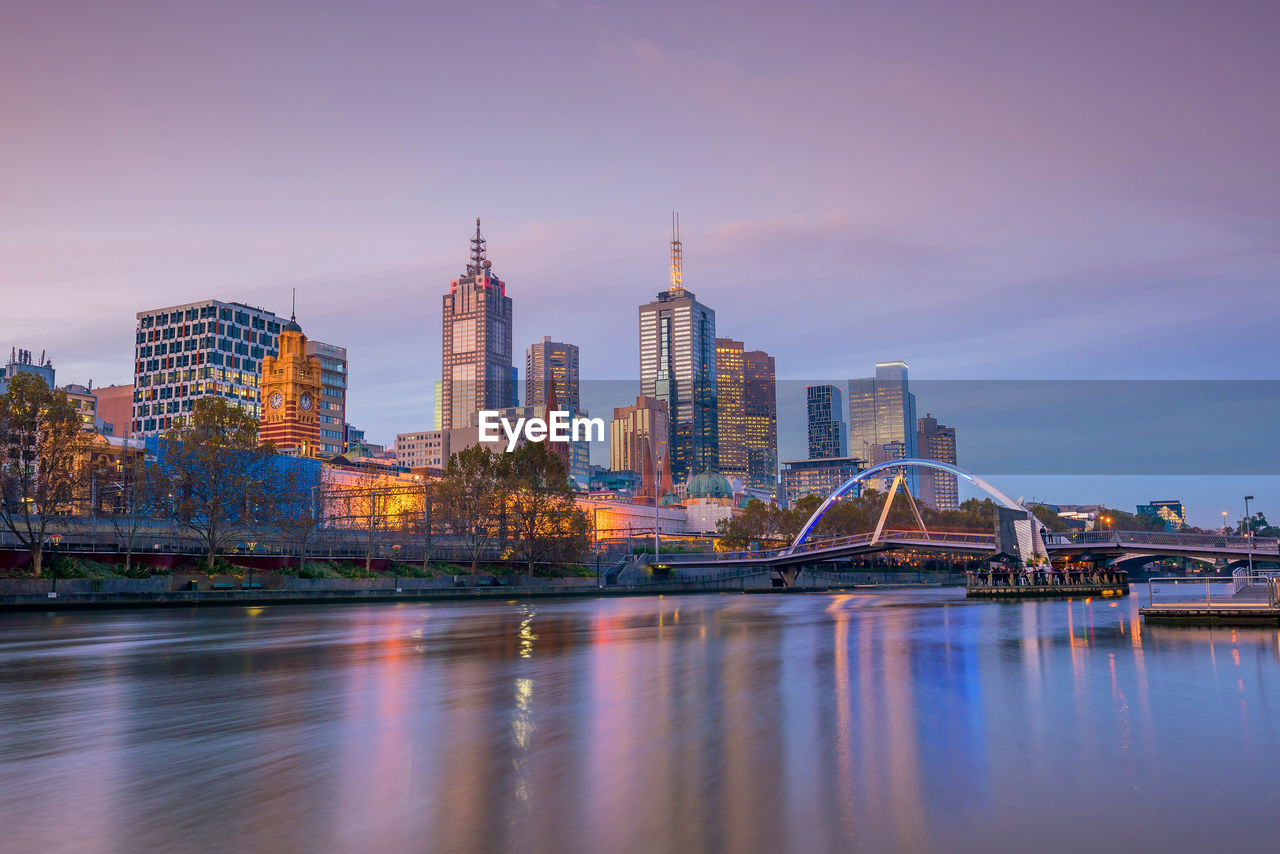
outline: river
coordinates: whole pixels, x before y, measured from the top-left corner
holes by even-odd
[[[1280,830],[1280,632],[1143,627],[1136,599],[1014,603],[968,602],[956,589],[845,594],[713,595],[462,603],[425,603],[0,614],[0,850],[8,852],[488,852],[910,851],[1249,850],[1273,848]]]

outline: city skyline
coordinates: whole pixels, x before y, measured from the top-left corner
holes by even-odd
[[[1280,10],[1234,4],[1142,14],[1128,4],[1109,4],[1084,15],[1005,2],[984,13],[952,8],[856,10],[835,5],[797,10],[746,5],[729,14],[685,8],[677,32],[611,7],[548,6],[484,16],[487,45],[511,58],[540,43],[536,82],[517,63],[489,64],[463,80],[471,18],[432,21],[427,10],[381,7],[298,18],[275,10],[225,5],[223,26],[211,28],[198,10],[162,5],[114,13],[86,4],[73,22],[41,6],[16,11],[0,38],[0,94],[17,129],[0,143],[12,171],[0,215],[0,287],[10,302],[0,317],[0,341],[52,354],[63,377],[100,386],[128,382],[133,315],[141,307],[217,298],[283,309],[297,286],[310,332],[350,348],[352,419],[379,442],[432,423],[431,380],[405,352],[439,353],[438,286],[456,271],[467,222],[481,214],[522,300],[511,337],[521,347],[548,335],[580,346],[583,381],[624,379],[611,366],[636,364],[636,342],[616,328],[666,280],[665,219],[672,207],[683,210],[686,273],[724,331],[776,356],[779,381],[843,381],[880,358],[904,358],[918,377],[961,380],[1273,378],[1279,185],[1271,157],[1280,136],[1274,33]],[[1205,522],[1245,491],[1280,495],[1275,478],[1258,476],[1247,487],[1202,485],[1188,512]],[[498,145],[496,136],[451,132],[481,90],[487,115],[523,130],[519,145]],[[1146,483],[1123,477],[1090,489],[1146,501]],[[1062,481],[1026,489],[1080,502],[1084,485]],[[343,46],[357,28],[382,46],[357,60]],[[847,335],[849,329],[901,329],[910,336]],[[817,115],[824,132],[796,134]],[[431,51],[422,51],[419,32],[434,32]]]

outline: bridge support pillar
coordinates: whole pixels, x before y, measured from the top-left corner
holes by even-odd
[[[798,566],[789,568],[778,569],[774,571],[774,587],[790,588],[795,586],[796,580],[801,570]]]

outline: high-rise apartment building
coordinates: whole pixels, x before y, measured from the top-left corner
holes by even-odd
[[[348,361],[346,348],[308,339],[306,343],[306,355],[317,357],[321,371],[321,387],[316,412],[318,424],[318,455],[337,456],[346,450],[345,437],[346,399],[348,387]]]
[[[886,460],[917,457],[917,425],[915,396],[909,390],[908,365],[901,361],[876,363],[874,377],[849,380],[849,454],[873,463]],[[913,495],[919,495],[916,469],[909,468],[902,472]]]
[[[682,249],[677,223],[671,243],[670,287],[639,310],[641,395],[667,402],[671,428],[670,446],[672,478],[681,483],[696,473],[719,470],[715,333],[715,313],[683,286]]]
[[[864,460],[851,457],[834,457],[782,462],[781,479],[781,504],[789,509],[801,498],[807,495],[816,495],[824,499],[867,466]],[[856,485],[851,495],[859,494]]]
[[[918,419],[917,450],[920,458],[956,465],[957,453],[955,428],[939,424],[928,412],[925,417]],[[940,510],[957,509],[959,505],[958,480],[956,475],[932,469],[922,469],[918,472],[921,500]]]
[[[273,444],[278,451],[304,457],[321,456],[317,410],[322,388],[320,358],[308,354],[308,340],[294,316],[281,330],[278,339],[278,356],[267,355],[262,361],[260,386],[263,397],[263,409],[259,434],[262,444]]]
[[[464,274],[451,282],[449,293],[443,295],[442,360],[442,397],[440,430],[465,426],[469,415],[480,410],[496,410],[516,406],[517,398],[512,360],[512,299],[505,294],[505,283],[493,275],[478,220],[475,235],[471,241],[471,255]]]
[[[579,351],[576,345],[550,341],[550,336],[544,336],[543,340],[529,346],[526,352],[525,398],[524,406],[541,406],[547,404],[549,397],[548,390],[554,385],[556,408],[575,413],[580,412],[579,361]]]
[[[284,322],[277,315],[262,308],[213,299],[138,312],[135,336],[135,371],[132,434],[154,435],[173,426],[175,420],[191,413],[195,401],[206,396],[223,397],[255,417],[261,417],[259,381],[262,359],[277,355],[277,339]]]
[[[672,483],[669,450],[670,426],[666,402],[655,398],[639,396],[633,406],[615,407],[610,427],[610,470],[615,471],[630,471],[639,476],[642,486],[641,494],[653,498],[655,477],[660,486],[659,494],[670,492]]]
[[[808,446],[808,459],[818,459],[844,457],[847,453],[847,436],[844,414],[843,391],[836,385],[814,385],[806,387]]]

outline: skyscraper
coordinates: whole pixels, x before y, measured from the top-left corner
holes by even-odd
[[[442,360],[442,402],[440,428],[445,430],[465,425],[469,415],[480,410],[495,410],[515,406],[517,402],[512,361],[512,299],[505,294],[505,283],[491,273],[492,264],[486,257],[486,242],[480,231],[480,221],[477,217],[475,235],[471,241],[471,255],[464,274],[451,282],[449,293],[443,295]]]
[[[844,419],[843,393],[837,385],[814,385],[806,387],[808,440],[808,459],[840,458],[847,454],[847,434]]]
[[[957,453],[955,428],[941,425],[928,412],[925,417],[918,419],[917,447],[920,458],[956,465]],[[957,509],[959,505],[957,475],[930,469],[921,469],[919,473],[920,499],[939,510]]]
[[[746,482],[748,467],[748,453],[746,443],[744,356],[744,342],[726,338],[715,338],[716,362],[717,432],[719,451],[719,472],[727,476]]]
[[[849,380],[849,413],[850,455],[874,463],[917,456],[917,425],[915,396],[909,392],[908,365],[901,361],[876,363],[874,377]],[[915,469],[906,469],[903,474],[913,494],[918,495],[918,480]]]
[[[135,338],[135,374],[132,434],[154,435],[173,426],[174,420],[191,413],[195,400],[205,396],[220,396],[257,418],[261,415],[259,381],[262,359],[277,355],[277,338],[284,323],[277,315],[262,308],[213,299],[139,312]]]
[[[550,341],[550,336],[544,336],[542,341],[529,346],[526,352],[526,406],[540,406],[548,403],[548,387],[554,383],[556,404],[559,409],[577,413],[580,409],[579,366],[579,351],[576,345]]]
[[[751,350],[743,353],[745,437],[747,453],[747,486],[767,490],[775,496],[778,479],[776,370],[774,357],[761,350]]]
[[[717,471],[719,467],[717,408],[715,333],[715,314],[683,286],[682,250],[677,221],[674,225],[671,246],[670,287],[639,309],[641,394],[660,399],[667,403],[671,425],[671,474],[677,482],[686,481],[691,475],[705,471]]]

